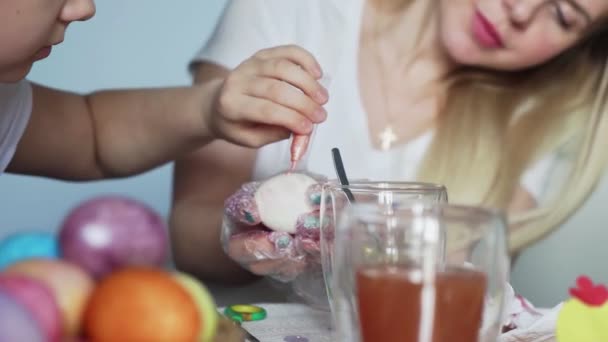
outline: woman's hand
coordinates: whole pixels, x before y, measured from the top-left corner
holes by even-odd
[[[225,214],[222,229],[222,240],[226,253],[246,269],[255,274],[270,277],[285,282],[291,281],[305,269],[307,264],[311,262],[319,262],[320,255],[319,239],[320,231],[318,206],[320,201],[321,185],[313,185],[307,194],[307,198],[315,210],[301,215],[297,221],[294,234],[270,231],[262,225],[255,201],[255,194],[260,182],[251,182],[245,184],[235,193],[227,199],[225,206]]]

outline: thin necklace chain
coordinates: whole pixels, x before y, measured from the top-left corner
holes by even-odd
[[[381,149],[385,151],[392,148],[393,144],[397,142],[399,138],[393,126],[393,117],[392,108],[390,105],[389,96],[387,86],[388,81],[386,75],[387,66],[381,55],[378,43],[380,32],[379,24],[375,24],[372,39],[373,60],[374,59],[380,80],[380,91],[382,95],[383,109],[382,111],[386,121],[385,126],[379,134],[377,138],[379,141]],[[381,22],[378,20],[373,20],[377,23]]]
[[[377,138],[380,144],[381,150],[388,150],[392,148],[394,144],[398,141],[399,137],[394,127],[394,121],[395,119],[390,100],[388,90],[387,64],[381,55],[378,42],[379,40],[381,29],[380,20],[376,20],[378,15],[374,12],[374,18],[373,33],[371,38],[372,44],[373,58],[375,62],[377,71],[380,79],[379,86],[383,101],[383,112],[386,122],[385,126],[379,134]],[[414,57],[403,65],[401,70],[408,70],[414,62]],[[402,51],[397,51],[397,60],[401,59],[405,59],[407,48]],[[418,42],[422,37],[418,37]],[[385,26],[389,28],[390,24]]]

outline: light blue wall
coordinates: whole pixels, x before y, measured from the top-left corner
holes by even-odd
[[[584,206],[565,224],[558,230],[543,241],[523,253],[519,259],[512,275],[512,281],[514,288],[533,300],[535,304],[546,307],[554,306],[558,301],[568,297],[568,289],[575,286],[575,279],[581,275],[589,275],[594,281],[608,285],[608,212],[607,208],[608,198],[608,180],[605,176],[598,188]]]
[[[179,85],[191,83],[186,67],[189,60],[205,41],[213,28],[224,4],[225,0],[184,0],[174,1],[152,0],[97,0],[97,15],[90,21],[83,23],[73,23],[68,30],[64,44],[55,47],[50,58],[35,65],[28,79],[50,86],[80,92],[86,92],[102,88]],[[167,214],[169,205],[171,167],[167,166],[143,175],[125,180],[107,181],[84,184],[72,184],[55,181],[7,175],[0,176],[0,237],[15,230],[32,229],[55,230],[65,212],[81,200],[100,193],[119,192],[141,199],[163,214]]]

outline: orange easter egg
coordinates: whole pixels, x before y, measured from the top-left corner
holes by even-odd
[[[63,318],[64,333],[70,336],[74,336],[78,334],[80,330],[82,317],[88,300],[94,288],[94,281],[84,270],[72,263],[60,260],[40,259],[28,259],[11,265],[5,272],[9,274],[19,274],[24,275],[39,281],[50,289],[58,305]]]
[[[200,333],[201,327],[201,318],[197,307],[191,295],[168,273],[158,269],[143,267],[129,267],[112,273],[102,280],[94,291],[89,302],[84,319],[85,333],[91,340],[99,342],[130,341],[176,341],[196,341]]]

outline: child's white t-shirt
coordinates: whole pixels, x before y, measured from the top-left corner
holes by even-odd
[[[11,84],[0,83],[0,174],[3,173],[13,156],[31,115],[32,107],[32,89],[29,82],[24,80],[17,83],[9,83]]]
[[[432,140],[433,132],[428,132],[404,145],[397,146],[385,152],[373,148],[367,125],[367,117],[361,101],[357,63],[363,0],[232,0],[228,4],[212,37],[194,58],[195,62],[206,61],[232,69],[261,49],[289,44],[295,44],[311,52],[331,79],[329,88],[330,100],[325,107],[328,113],[327,121],[318,126],[307,156],[307,169],[336,179],[330,151],[334,147],[339,147],[350,178],[379,180],[412,181],[416,179],[417,170]],[[262,179],[287,169],[289,157],[289,140],[264,146],[258,152],[254,169],[254,179]],[[551,155],[537,163],[523,175],[521,183],[538,201],[546,189],[548,176],[556,159]]]

